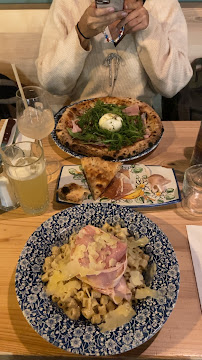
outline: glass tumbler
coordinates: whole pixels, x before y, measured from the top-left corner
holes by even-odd
[[[185,171],[183,185],[183,197],[182,204],[185,210],[191,213],[189,214],[202,216],[202,164],[198,164],[190,167]]]
[[[20,142],[6,147],[4,151],[6,156],[4,160],[4,168],[7,175],[14,187],[19,202],[25,213],[32,215],[42,214],[47,209],[49,201],[47,179],[43,149],[39,143],[35,143],[26,141],[24,142]]]

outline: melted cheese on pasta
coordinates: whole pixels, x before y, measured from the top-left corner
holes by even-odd
[[[126,302],[121,305],[119,305],[116,309],[111,311],[105,315],[105,323],[100,324],[99,327],[102,332],[104,332],[116,329],[116,328],[125,324],[128,323],[135,314],[135,312],[134,310],[128,302]]]

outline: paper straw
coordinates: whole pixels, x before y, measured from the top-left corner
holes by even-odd
[[[15,64],[11,64],[16,80],[16,81],[18,85],[19,90],[21,95],[21,97],[23,101],[25,109],[28,107],[28,106],[23,90],[19,77]]]

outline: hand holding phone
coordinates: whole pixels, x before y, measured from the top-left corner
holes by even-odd
[[[103,8],[112,7],[116,10],[114,11],[119,11],[123,10],[123,8],[124,0],[95,0],[96,2],[96,7],[99,8]]]
[[[124,0],[94,0],[91,4],[84,12],[79,21],[79,25],[80,33],[78,29],[79,37],[83,39],[88,38],[92,38],[105,30],[106,27],[115,22],[122,20],[127,17],[128,13],[122,9],[123,8]],[[117,4],[114,3],[118,1],[119,6],[117,8]],[[82,37],[83,34],[86,38]],[[100,10],[95,8],[100,8]],[[115,11],[115,7],[117,11]],[[122,10],[118,10],[121,8]]]

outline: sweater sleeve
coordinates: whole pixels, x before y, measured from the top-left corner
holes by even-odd
[[[188,58],[187,29],[186,22],[180,6],[177,0],[170,0],[166,1],[158,0],[147,0],[144,6],[149,12],[149,26],[144,30],[137,32],[136,37],[137,49],[140,60],[148,76],[155,91],[166,97],[172,97],[184,87],[189,81],[192,75],[192,69]]]
[[[47,89],[51,93],[58,95],[67,95],[71,96],[71,93],[82,71],[86,59],[92,47],[87,51],[82,48],[75,28],[75,23],[79,20],[68,19],[67,14],[71,12],[69,11],[64,12],[62,5],[64,6],[63,1],[57,0],[52,3],[44,29],[41,40],[38,59],[36,61],[37,72],[39,81],[43,87]],[[69,32],[66,24],[69,24]]]

